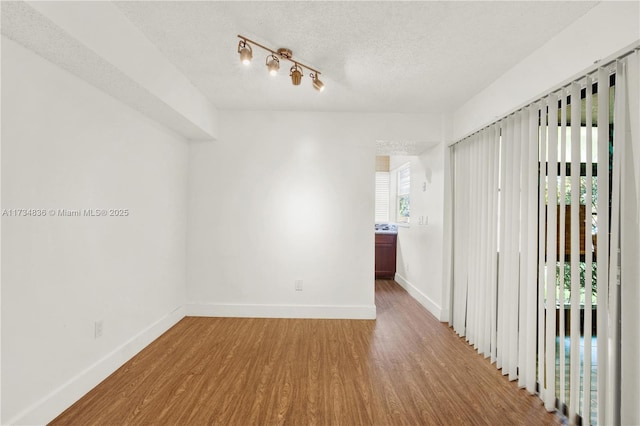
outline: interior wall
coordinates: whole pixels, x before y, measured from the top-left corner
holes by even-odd
[[[408,162],[411,169],[410,212],[411,216],[409,226],[399,224],[397,246],[397,271],[395,279],[439,320],[446,321],[449,310],[442,304],[442,269],[444,180],[443,169],[444,143],[428,149],[419,156],[391,156],[391,205],[391,222],[395,221],[395,207],[397,188],[397,169]]]
[[[530,101],[592,65],[595,61],[603,59],[623,48],[640,39],[640,2],[606,1],[598,4],[579,19],[567,26],[567,28],[470,99],[453,114],[453,135],[452,142],[497,120],[516,108]]]
[[[188,267],[188,313],[195,315],[228,316],[374,318],[374,219],[375,139],[410,138],[415,140],[435,131],[435,138],[439,138],[439,119],[418,115],[281,112],[227,112],[220,112],[220,140],[213,144],[194,144],[190,147]],[[303,291],[296,291],[294,285],[297,280],[303,281]]]
[[[2,301],[2,424],[43,424],[53,418],[183,316],[186,274],[186,215],[188,148],[186,142],[132,109],[8,39],[2,37]],[[126,216],[85,216],[84,209],[128,209]],[[35,209],[34,216],[18,216],[11,209]],[[102,336],[96,339],[95,321],[103,321]],[[62,216],[62,210],[78,211],[80,216]]]

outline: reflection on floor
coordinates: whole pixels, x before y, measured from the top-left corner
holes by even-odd
[[[591,424],[597,424],[597,337],[591,337],[591,370],[590,411]],[[570,374],[570,368],[571,338],[568,336],[564,338],[564,344],[565,358],[564,362],[565,370],[565,394],[563,402],[568,403],[570,396],[569,390]],[[583,388],[584,376],[584,358],[585,344],[584,337],[580,336],[580,388]],[[560,383],[560,337],[556,336],[556,383]],[[583,397],[583,392],[580,392],[579,399],[579,414],[584,418],[582,411]],[[560,400],[559,388],[555,390],[557,396]]]

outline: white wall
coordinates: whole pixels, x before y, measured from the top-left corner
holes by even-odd
[[[391,156],[392,194],[392,206],[391,221],[395,221],[395,197],[397,185],[397,169],[409,161],[411,169],[411,186],[410,201],[411,217],[409,226],[399,226],[397,248],[397,268],[396,279],[407,291],[440,320],[447,320],[448,308],[442,304],[442,270],[444,177],[443,172],[444,144],[438,144],[418,156]],[[420,216],[426,224],[421,225],[419,220]]]
[[[207,138],[216,137],[216,116],[217,112],[210,102],[176,66],[168,60],[160,50],[111,2],[77,1],[79,2],[31,2],[29,5],[68,32],[74,39],[79,40],[133,80],[137,82],[147,91],[173,109],[185,120],[201,131],[200,137]]]
[[[493,83],[469,100],[453,114],[454,128],[452,141],[458,140],[467,134],[487,125],[527,102],[532,101],[537,97],[592,65],[597,60],[603,59],[634,42],[640,39],[640,2],[635,1],[623,2],[606,1],[599,4],[590,10],[581,18],[569,25],[566,29],[504,74]]]
[[[401,138],[424,140],[426,134],[434,131],[439,138],[439,119],[417,115],[403,115],[282,112],[220,112],[220,140],[212,144],[192,144],[190,151],[189,237],[188,312],[195,315],[374,318],[374,218],[375,140]],[[294,291],[294,280],[303,280],[304,291]]]
[[[152,121],[74,76],[9,40],[2,37],[2,209],[130,209],[127,217],[2,217],[2,423],[42,423],[50,420],[179,319],[185,299],[186,253],[187,144]],[[103,337],[94,339],[95,320],[103,320]]]
[[[210,102],[119,9],[113,2],[74,1],[70,2],[2,2],[2,34],[126,104],[188,139],[210,140],[216,137],[216,110]]]

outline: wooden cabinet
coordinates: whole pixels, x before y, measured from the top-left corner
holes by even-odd
[[[397,234],[375,234],[375,278],[394,278],[396,271],[396,250]]]

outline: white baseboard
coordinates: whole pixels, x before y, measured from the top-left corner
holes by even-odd
[[[123,344],[119,346],[32,405],[11,419],[6,423],[13,425],[19,424],[35,425],[46,424],[52,420],[111,374],[179,321],[185,316],[184,306],[180,306],[148,326]]]
[[[210,304],[188,303],[186,309],[186,315],[191,316],[218,317],[242,317],[265,318],[305,318],[328,319],[376,319],[376,305],[333,306],[327,305],[276,305],[254,304]]]
[[[440,321],[445,321],[448,319],[443,319],[443,314],[447,313],[446,314],[448,318],[448,311],[444,311],[434,302],[427,296],[418,289],[405,278],[401,274],[396,273],[394,279],[400,285],[416,300]]]

